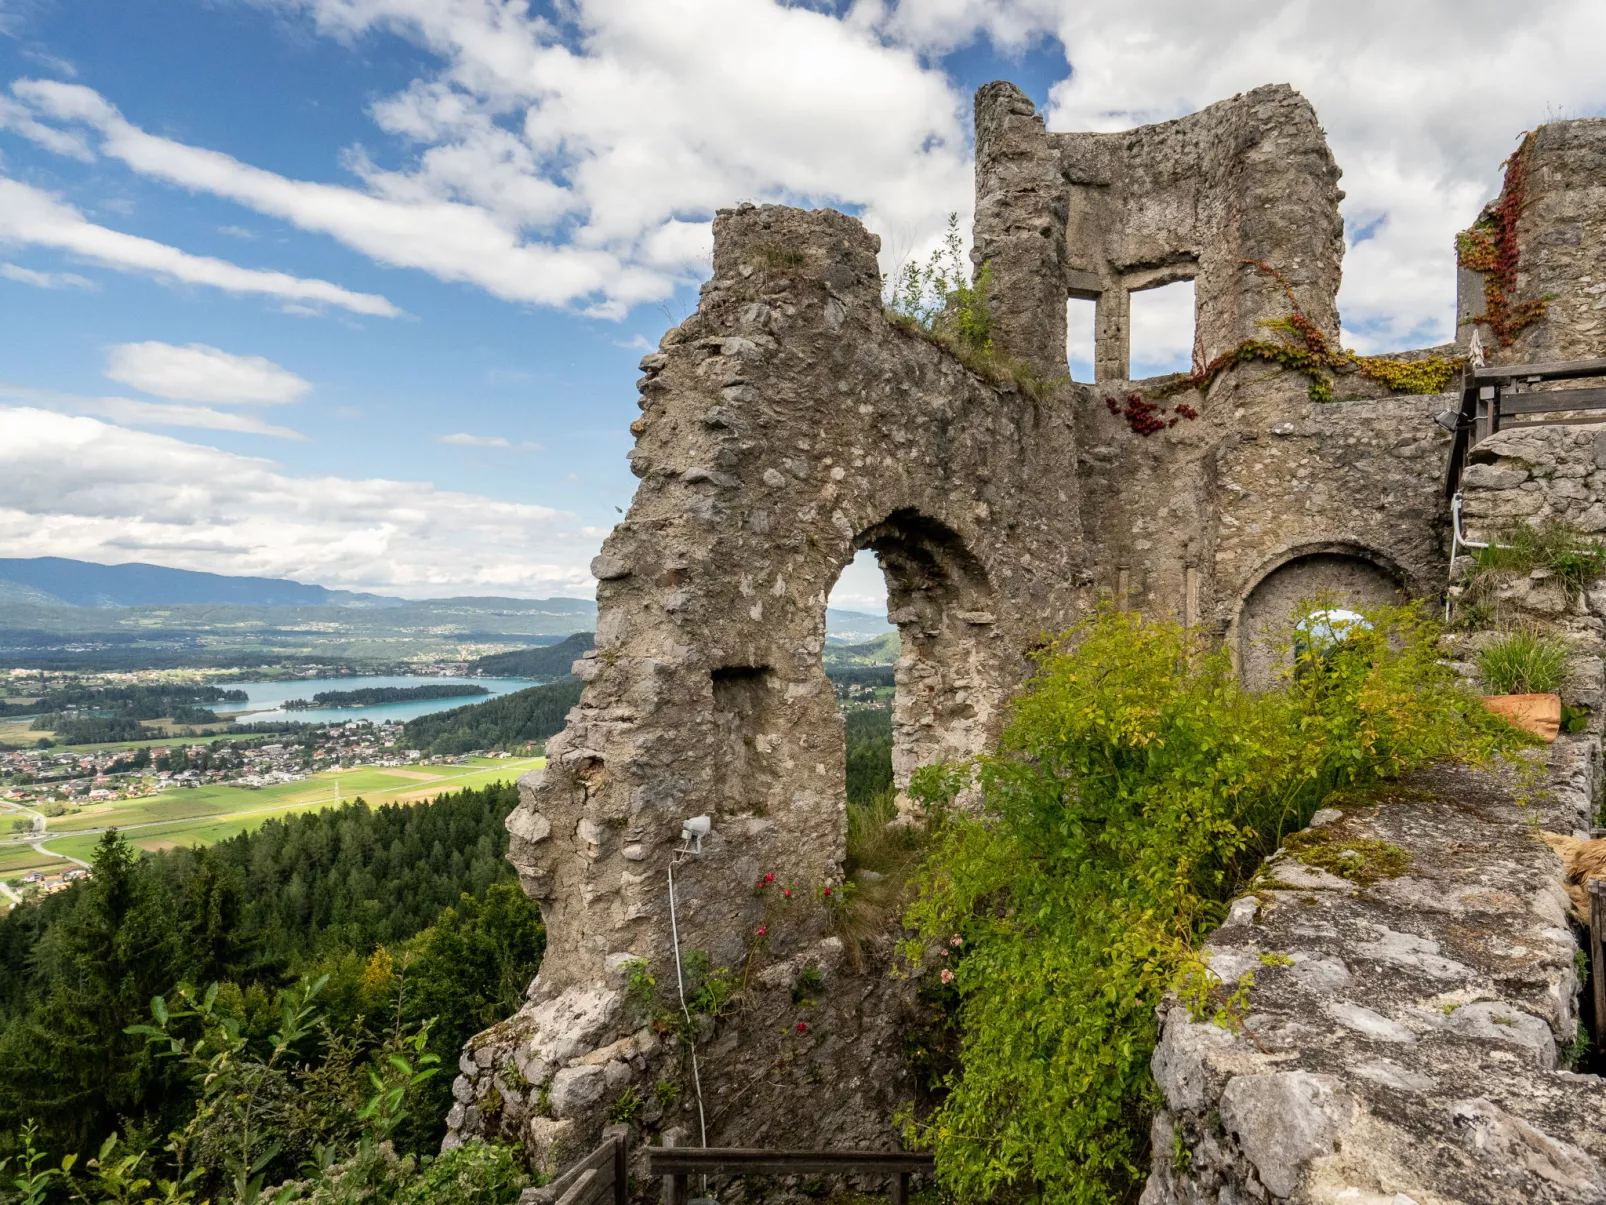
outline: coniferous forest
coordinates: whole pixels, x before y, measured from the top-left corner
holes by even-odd
[[[30,1145],[60,1188],[105,1177],[118,1160],[135,1159],[138,1174],[178,1184],[170,1200],[245,1199],[258,1189],[305,1177],[320,1185],[335,1162],[386,1199],[400,1199],[424,1180],[442,1135],[453,1065],[466,1038],[518,1008],[545,946],[539,911],[521,892],[506,861],[504,819],[517,799],[511,784],[441,796],[429,805],[370,808],[362,803],[279,820],[215,846],[142,855],[111,831],[96,849],[93,877],[64,892],[15,908],[0,921],[0,1141],[0,1156],[23,1166]],[[440,1161],[511,1190],[524,1181],[510,1154],[479,1147]],[[77,1173],[59,1171],[62,1156],[76,1156]]]

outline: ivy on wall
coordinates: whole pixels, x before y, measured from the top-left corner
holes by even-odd
[[[1517,225],[1528,202],[1527,188],[1533,135],[1526,132],[1516,152],[1507,161],[1502,191],[1498,199],[1484,210],[1472,227],[1456,235],[1458,266],[1484,274],[1485,311],[1473,320],[1489,327],[1503,347],[1511,345],[1520,332],[1546,315],[1549,296],[1514,302],[1511,295],[1516,289],[1519,264]]]
[[[1308,377],[1310,401],[1322,403],[1334,400],[1332,375],[1356,374],[1378,382],[1397,393],[1441,393],[1465,363],[1465,357],[1429,357],[1409,362],[1378,356],[1361,356],[1349,350],[1334,350],[1319,327],[1304,312],[1285,277],[1275,268],[1260,261],[1244,260],[1246,264],[1274,277],[1282,288],[1291,311],[1284,317],[1263,322],[1259,325],[1280,337],[1275,339],[1251,339],[1225,351],[1200,368],[1163,385],[1154,394],[1159,399],[1197,389],[1204,395],[1224,372],[1247,362],[1266,362]]]

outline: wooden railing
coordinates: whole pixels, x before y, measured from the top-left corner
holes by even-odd
[[[522,1205],[597,1205],[603,1201],[614,1205],[628,1205],[628,1163],[629,1127],[615,1124],[604,1129],[601,1144],[546,1185],[526,1192],[521,1198]]]
[[[663,1205],[686,1205],[689,1176],[696,1175],[738,1176],[745,1175],[860,1174],[891,1177],[893,1205],[907,1205],[910,1175],[931,1173],[934,1157],[922,1153],[830,1150],[772,1150],[741,1148],[700,1148],[667,1146],[647,1148],[648,1175],[664,1177]]]
[[[1554,413],[1606,410],[1606,388],[1591,387],[1533,391],[1531,386],[1553,382],[1606,376],[1606,358],[1533,364],[1470,366],[1463,372],[1462,398],[1447,482],[1447,496],[1453,497],[1460,487],[1460,478],[1469,453],[1478,443],[1499,431],[1542,424],[1543,420],[1526,417]],[[1569,420],[1586,423],[1606,422],[1606,412],[1596,416]]]

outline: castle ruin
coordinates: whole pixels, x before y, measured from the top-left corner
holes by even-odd
[[[575,666],[586,691],[509,820],[512,864],[545,915],[550,945],[525,1009],[469,1044],[448,1136],[503,1130],[552,1162],[593,1140],[612,1100],[630,1086],[649,1102],[647,1119],[717,1145],[887,1145],[891,1115],[913,1095],[898,1035],[911,1009],[909,984],[890,977],[891,937],[848,951],[810,901],[844,880],[845,824],[843,729],[822,664],[827,599],[842,569],[864,548],[878,556],[901,641],[893,720],[895,781],[902,788],[915,767],[988,749],[1039,645],[1101,601],[1201,626],[1232,649],[1247,680],[1270,681],[1265,641],[1298,599],[1326,589],[1351,602],[1442,597],[1450,573],[1447,477],[1456,436],[1433,416],[1461,406],[1458,394],[1400,392],[1374,372],[1330,372],[1332,400],[1314,400],[1310,376],[1256,359],[1229,362],[1200,390],[1129,380],[1130,294],[1179,280],[1195,282],[1194,366],[1202,370],[1290,321],[1336,356],[1343,233],[1338,170],[1310,103],[1287,86],[1264,86],[1175,121],[1112,134],[1052,133],[1018,88],[995,82],[977,92],[974,261],[989,266],[994,348],[1014,373],[984,375],[884,310],[877,237],[837,211],[743,205],[715,217],[714,271],[696,311],[642,361],[633,504],[593,563],[599,612],[595,649]],[[1539,298],[1547,317],[1524,324],[1490,310],[1487,271],[1460,269],[1456,344],[1386,358],[1401,365],[1482,354],[1492,363],[1582,359],[1606,349],[1606,120],[1546,125],[1524,146],[1525,185],[1511,308]],[[787,1038],[784,1001],[707,1035],[699,1049],[703,1112],[651,1097],[662,1067],[681,1057],[631,1002],[633,974],[673,984],[675,940],[781,999],[804,961],[825,968],[828,1024]],[[1065,380],[1067,299],[1096,303],[1095,381]],[[1606,514],[1581,476],[1574,492],[1536,489],[1585,530],[1606,531]],[[757,884],[772,873],[807,896],[783,925]],[[1487,495],[1468,515],[1534,514]],[[681,827],[692,816],[711,818],[693,855]]]

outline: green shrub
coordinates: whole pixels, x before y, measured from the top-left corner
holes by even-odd
[[[933,252],[925,264],[907,261],[893,279],[885,281],[885,308],[889,318],[923,334],[953,354],[971,371],[996,384],[1015,384],[1037,399],[1059,382],[1039,380],[1028,366],[1004,357],[993,346],[990,300],[991,266],[985,262],[972,278],[966,263],[957,214],[951,212],[942,248]]]
[[[1531,630],[1518,630],[1507,634],[1477,653],[1478,669],[1492,694],[1554,693],[1565,678],[1567,667],[1567,647],[1559,638],[1545,636]]]
[[[929,808],[932,845],[907,922],[919,935],[909,951],[925,965],[930,992],[952,989],[959,1034],[956,1067],[940,1074],[946,1095],[927,1117],[909,1122],[909,1138],[935,1150],[941,1186],[960,1201],[1025,1200],[1082,1205],[1133,1199],[1147,1171],[1147,1125],[1158,1098],[1148,1068],[1155,1037],[1154,1010],[1166,991],[1202,969],[1195,948],[1260,861],[1338,788],[1364,788],[1445,756],[1483,763],[1529,740],[1490,713],[1439,663],[1438,630],[1414,609],[1381,609],[1367,614],[1373,626],[1305,664],[1286,691],[1253,695],[1237,685],[1225,652],[1209,652],[1182,627],[1108,610],[1069,632],[1040,656],[1037,674],[1017,703],[997,753],[966,767],[929,767],[917,773],[911,791]],[[978,815],[951,806],[959,788],[975,780],[985,805]]]
[[[633,1087],[627,1087],[609,1108],[609,1121],[615,1124],[631,1124],[645,1103]]]

